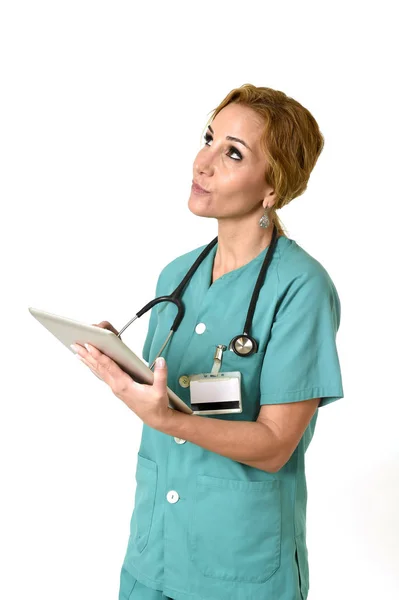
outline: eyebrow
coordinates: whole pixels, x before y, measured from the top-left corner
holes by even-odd
[[[236,137],[230,136],[226,136],[226,139],[229,140],[236,141],[244,145],[246,148],[252,152],[251,148],[242,140]],[[214,134],[214,132],[211,126],[209,124],[208,127],[213,134]]]

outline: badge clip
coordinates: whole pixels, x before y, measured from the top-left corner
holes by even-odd
[[[219,344],[221,345],[217,345],[214,357],[214,361],[212,369],[210,374],[213,375],[217,375],[219,372],[221,367],[223,355],[223,351],[227,349],[227,345]]]

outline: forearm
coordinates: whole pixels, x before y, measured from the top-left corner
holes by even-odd
[[[189,415],[176,410],[170,409],[169,419],[165,420],[155,428],[163,433],[183,439],[216,453],[234,460],[265,471],[274,472],[278,469],[278,441],[273,432],[268,426],[260,422],[220,420],[198,415]]]

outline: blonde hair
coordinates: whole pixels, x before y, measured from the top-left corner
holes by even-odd
[[[246,84],[232,90],[213,111],[206,125],[205,129],[222,109],[230,103],[242,104],[251,108],[263,119],[264,126],[261,137],[261,147],[269,164],[265,174],[265,182],[275,190],[276,200],[269,214],[271,220],[275,225],[279,235],[286,235],[285,229],[276,212],[295,198],[304,193],[311,173],[324,146],[324,138],[315,119],[309,111],[297,101],[281,91],[265,87],[256,87],[251,84]]]

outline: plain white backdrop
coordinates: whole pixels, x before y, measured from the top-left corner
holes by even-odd
[[[28,313],[31,306],[90,323],[108,320],[119,329],[153,296],[159,271],[171,260],[215,238],[218,221],[194,216],[187,208],[195,156],[202,144],[202,132],[209,115],[231,89],[246,83],[280,89],[312,111],[325,137],[325,147],[310,179],[306,193],[278,212],[291,237],[325,266],[341,298],[341,324],[337,338],[345,398],[320,409],[315,435],[307,453],[308,509],[307,525],[310,572],[310,600],[397,599],[399,586],[398,299],[397,187],[398,155],[397,32],[393,2],[201,2],[43,1],[1,3],[0,22],[1,364],[0,597],[5,600],[32,598],[51,600],[116,600],[134,498],[136,459],[142,424],[138,417]],[[149,320],[149,312],[127,329],[123,340],[140,356]]]

